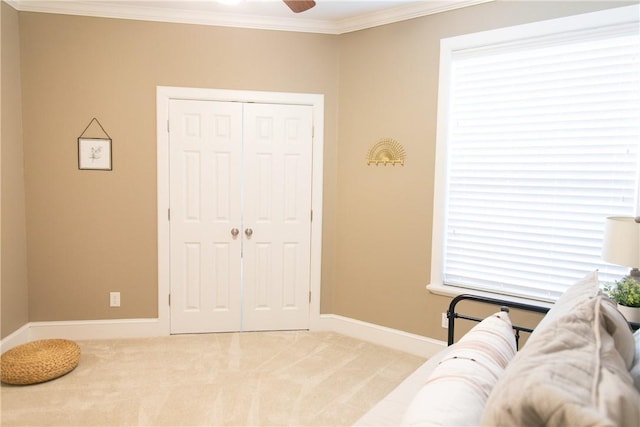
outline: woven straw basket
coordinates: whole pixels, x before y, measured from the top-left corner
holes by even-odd
[[[22,385],[39,383],[57,378],[71,371],[78,365],[80,356],[80,348],[75,342],[63,339],[46,339],[23,344],[7,351],[1,357],[1,381],[8,384]]]

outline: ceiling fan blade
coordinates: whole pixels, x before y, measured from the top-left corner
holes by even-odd
[[[313,0],[283,0],[286,5],[295,13],[300,13],[310,9],[315,6],[316,2]]]

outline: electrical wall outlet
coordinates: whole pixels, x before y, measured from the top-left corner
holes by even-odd
[[[442,313],[441,324],[442,328],[448,329],[448,322],[447,313],[445,312],[446,313]]]
[[[110,307],[120,307],[120,292],[110,292]]]

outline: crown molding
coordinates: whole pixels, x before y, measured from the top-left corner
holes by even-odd
[[[12,0],[14,8],[23,12],[34,12],[120,19],[175,23],[259,29],[310,32],[331,33],[331,29],[327,29],[327,23],[323,21],[301,20],[294,18],[283,18],[265,17],[242,14],[225,13],[205,14],[199,11],[176,8],[157,8],[145,6],[137,6],[116,2],[109,4],[101,2],[81,1],[72,0],[67,1]]]
[[[495,0],[454,0],[424,1],[414,4],[397,7],[340,20],[313,20],[298,16],[285,18],[226,13],[204,14],[198,11],[176,8],[159,8],[115,2],[102,2],[75,0],[62,1],[18,0],[3,0],[18,11],[73,15],[136,20],[245,28],[328,34],[337,35],[456,9],[488,2]]]
[[[365,14],[351,18],[340,20],[335,23],[336,27],[339,31],[335,34],[342,34],[383,25],[403,21],[420,17],[444,12],[494,1],[495,0],[445,0],[437,1],[429,0],[415,4],[400,6],[382,11]]]
[[[17,10],[19,10],[19,7],[18,0],[1,0],[9,5],[13,8]]]

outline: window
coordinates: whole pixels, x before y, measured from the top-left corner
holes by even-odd
[[[612,281],[628,273],[628,268],[608,264],[601,260],[601,249],[606,216],[634,216],[636,212],[640,145],[640,41],[637,5],[549,21],[442,40],[438,117],[432,272],[432,284],[475,289],[548,301],[553,301],[569,286],[590,271],[599,268],[601,281]]]

